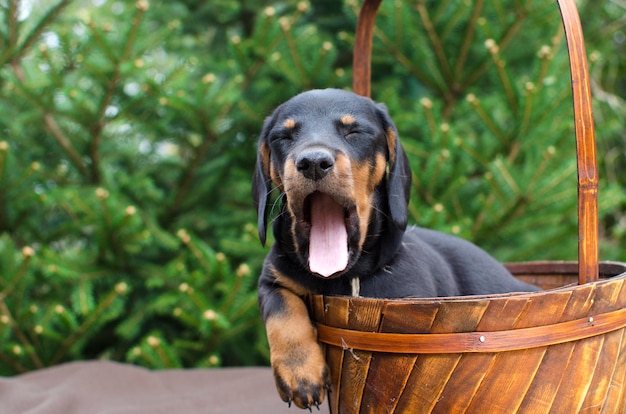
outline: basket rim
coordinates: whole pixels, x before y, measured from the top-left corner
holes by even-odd
[[[542,347],[581,340],[605,334],[626,328],[626,306],[607,311],[586,315],[580,318],[544,325],[522,328],[514,328],[501,330],[440,333],[397,333],[364,331],[330,326],[320,321],[316,323],[319,342],[344,349],[353,349],[365,351],[389,353],[422,354],[483,353],[510,351]],[[543,296],[589,288],[591,286],[596,289],[611,283],[620,283],[625,287],[626,271],[626,263],[611,261],[599,263],[600,272],[608,277],[584,285],[574,284],[542,291],[485,295],[423,298],[375,298],[340,296],[326,296],[334,301],[348,301],[354,306],[364,305],[381,300],[384,304],[403,305],[429,305],[447,303],[466,303],[505,300],[510,298],[523,299],[539,299]],[[564,275],[575,275],[577,268],[577,262],[558,261],[539,261],[508,264],[527,274]],[[311,295],[312,303],[325,303],[324,295]]]
[[[532,327],[506,329],[502,330],[440,333],[401,333],[362,331],[352,329],[333,327],[320,322],[316,323],[319,342],[345,349],[389,353],[422,354],[488,353],[537,348],[581,340],[605,334],[626,328],[626,306],[608,311],[587,315],[581,318]],[[395,305],[430,305],[439,303],[462,302],[466,303],[513,298],[539,298],[546,295],[584,289],[591,285],[596,288],[611,283],[619,283],[626,279],[626,263],[612,262],[600,262],[600,270],[610,277],[582,285],[577,284],[536,292],[511,293],[490,295],[424,298],[404,298],[390,299],[338,296],[328,296],[334,300],[349,301],[353,304],[365,305],[374,301],[382,301],[386,304],[391,303]],[[576,274],[577,262],[519,262],[519,266],[531,271],[543,268],[544,274],[550,275],[545,270],[547,265],[554,264],[552,275],[565,273]],[[312,295],[323,299],[324,295]]]
[[[496,294],[428,297],[383,298],[361,297],[357,297],[342,295],[328,295],[329,297],[340,298],[356,302],[379,301],[391,302],[400,304],[405,303],[417,304],[424,303],[457,301],[460,302],[467,302],[514,297],[519,298],[533,297],[543,295],[552,292],[560,292],[573,290],[582,286],[605,284],[620,278],[626,278],[626,262],[612,261],[601,261],[599,264],[600,275],[609,277],[599,279],[585,284],[571,284],[541,291],[531,292],[513,292]],[[532,274],[576,275],[578,272],[578,262],[574,261],[530,261],[526,262],[516,262],[504,263],[505,266],[511,270],[513,274],[517,273]],[[324,297],[325,295],[317,294],[313,294],[312,297]]]

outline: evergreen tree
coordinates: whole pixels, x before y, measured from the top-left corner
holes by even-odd
[[[0,283],[0,376],[80,359],[107,358],[158,368],[266,363],[268,350],[256,303],[256,280],[265,252],[257,240],[250,188],[258,132],[264,119],[275,106],[304,89],[331,87],[348,88],[351,83],[351,50],[358,3],[267,1],[92,2],[0,0]],[[454,233],[477,242],[503,260],[576,259],[576,190],[573,130],[566,55],[558,10],[554,4],[534,1],[385,1],[378,18],[374,44],[373,99],[387,103],[414,168],[411,222]],[[600,162],[607,173],[601,195],[603,225],[612,259],[625,259],[618,246],[626,237],[624,223],[623,160],[623,99],[603,101],[598,136],[611,158]],[[600,22],[619,15],[619,5],[598,10],[590,5],[584,14],[592,23],[593,70],[606,94],[623,94],[624,84],[611,71],[624,65],[613,38]]]

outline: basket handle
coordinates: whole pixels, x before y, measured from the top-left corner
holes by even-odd
[[[579,285],[598,280],[598,182],[595,138],[592,109],[591,93],[585,47],[580,20],[574,0],[557,0],[561,14],[568,46],[574,113],[578,178],[578,245]],[[359,95],[371,97],[371,56],[374,24],[377,12],[382,0],[364,0],[358,16],[353,57],[353,91]]]

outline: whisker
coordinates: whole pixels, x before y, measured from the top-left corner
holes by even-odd
[[[274,222],[285,215],[286,213],[285,209],[281,208],[279,213],[273,216],[274,212],[274,207],[280,208],[281,205],[282,207],[282,203],[281,202],[280,206],[278,202],[281,201],[277,199],[272,206],[272,213],[270,223],[270,225],[275,223]],[[284,197],[284,193],[283,195],[282,193],[281,198]]]
[[[271,218],[269,225],[273,224],[275,220],[276,220],[285,214],[284,210],[282,209],[283,201],[286,197],[286,194],[282,192],[279,192],[279,196],[274,200],[271,206],[269,215]],[[278,186],[274,186],[270,192],[271,194],[274,190],[278,190]],[[275,212],[278,210],[278,213]]]

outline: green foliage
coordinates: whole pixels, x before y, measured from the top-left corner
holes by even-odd
[[[330,87],[348,88],[357,3],[273,1],[160,2],[79,2],[40,0],[32,2],[0,1],[0,274],[0,376],[79,359],[108,358],[158,368],[253,364],[266,363],[268,350],[256,303],[256,280],[265,252],[256,238],[256,218],[250,200],[250,180],[260,126],[273,107],[304,89]],[[558,10],[554,4],[534,1],[384,1],[374,37],[373,99],[386,103],[398,127],[415,173],[411,207],[412,222],[461,235],[485,247],[502,260],[574,259],[576,254],[576,191],[573,127],[566,54]],[[626,240],[624,181],[624,95],[622,45],[614,34],[623,30],[623,8],[615,3],[584,7],[584,21],[589,22],[595,91],[600,92],[598,134],[603,182],[601,193],[603,244],[608,259],[625,260],[619,244]]]
[[[415,188],[412,207],[414,219],[425,226],[441,228],[473,240],[505,260],[527,260],[531,258],[576,258],[576,215],[564,215],[565,211],[575,211],[575,170],[571,105],[566,76],[556,77],[555,73],[567,73],[567,55],[563,48],[559,13],[557,7],[536,2],[516,2],[513,9],[504,9],[501,1],[466,3],[452,9],[446,1],[432,8],[431,3],[419,2],[413,8],[397,3],[388,3],[382,13],[390,20],[381,19],[379,37],[383,47],[376,54],[385,57],[379,62],[402,76],[385,79],[382,93],[401,107],[410,107],[398,121],[402,137],[413,161]],[[394,90],[405,88],[412,92],[409,97],[394,97]],[[405,21],[401,28],[416,27],[410,34],[398,29],[397,18]],[[424,47],[414,48],[415,38]],[[537,239],[537,231],[544,233]]]

